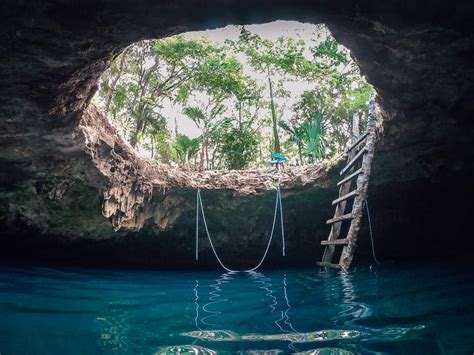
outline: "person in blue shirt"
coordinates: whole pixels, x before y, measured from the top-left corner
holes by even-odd
[[[285,171],[284,164],[288,159],[281,153],[271,153],[271,159],[269,163],[273,166],[274,165],[275,165],[278,172],[283,172]]]

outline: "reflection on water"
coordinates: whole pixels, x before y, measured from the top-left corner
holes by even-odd
[[[282,285],[283,295],[286,307],[284,310],[279,310],[280,318],[274,321],[276,325],[283,334],[281,335],[262,335],[256,334],[238,335],[230,331],[220,330],[205,331],[200,327],[199,323],[212,326],[207,320],[212,317],[220,315],[221,311],[210,311],[206,309],[212,305],[216,305],[222,302],[228,302],[228,299],[222,299],[220,293],[222,290],[221,286],[232,281],[234,272],[223,273],[212,285],[211,283],[212,290],[209,294],[209,301],[201,309],[209,315],[200,318],[199,312],[199,281],[196,279],[195,294],[196,315],[195,320],[196,327],[199,331],[181,333],[182,335],[193,337],[200,340],[217,341],[225,341],[280,340],[289,341],[288,348],[293,351],[299,351],[293,344],[296,342],[306,342],[314,336],[310,334],[302,334],[295,330],[290,320],[288,313],[291,308],[287,293],[287,285],[286,274],[283,275]],[[263,290],[264,295],[269,298],[268,306],[271,313],[276,312],[279,305],[277,297],[274,294],[272,280],[260,272],[251,271],[246,273],[250,278],[251,282],[256,283],[259,289]]]
[[[157,352],[154,354],[174,354],[189,355],[193,354],[196,355],[217,354],[217,352],[207,348],[199,346],[193,345],[181,345],[177,346],[168,346],[159,348]]]
[[[200,319],[202,323],[209,326],[213,326],[215,324],[209,322],[213,317],[217,316],[222,313],[219,311],[212,311],[208,309],[219,304],[220,303],[229,301],[226,299],[222,299],[220,295],[222,290],[221,286],[227,283],[233,279],[232,276],[233,272],[228,272],[223,274],[209,286],[213,289],[209,293],[209,301],[201,308],[207,315]],[[197,313],[197,318],[199,321],[199,316]],[[197,294],[197,287],[196,289],[196,296]]]
[[[337,340],[353,338],[357,338],[360,334],[359,332],[347,330],[327,330],[305,333],[295,333],[273,334],[268,335],[262,334],[256,334],[238,335],[229,331],[221,330],[217,330],[213,331],[198,331],[183,333],[183,335],[205,340],[214,341],[257,341],[261,340],[266,341],[279,340],[284,341],[288,341],[292,343],[302,343]]]
[[[213,354],[225,352],[255,354],[297,353],[302,354],[419,353],[470,353],[474,348],[471,335],[474,331],[473,275],[460,268],[415,266],[408,268],[382,267],[378,273],[363,270],[346,275],[334,274],[321,274],[312,269],[241,273],[125,272],[84,269],[57,269],[7,266],[0,270],[0,353],[28,354],[37,353],[59,354],[68,353],[106,354],[115,353],[136,354]]]
[[[301,352],[297,352],[294,354],[303,355],[349,355],[356,354],[356,353],[339,348],[322,348],[318,349],[314,349]]]

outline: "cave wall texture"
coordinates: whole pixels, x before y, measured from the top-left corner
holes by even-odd
[[[97,88],[97,80],[116,55],[128,45],[141,39],[164,37],[186,31],[220,27],[230,24],[262,23],[280,19],[327,24],[337,40],[350,49],[362,72],[376,88],[383,124],[376,150],[369,192],[369,201],[380,260],[457,256],[472,254],[471,231],[474,166],[473,88],[474,36],[471,27],[474,6],[468,1],[328,1],[198,0],[76,1],[7,1],[0,3],[0,230],[0,255],[2,259],[55,260],[107,265],[118,264],[183,267],[192,266],[194,221],[195,185],[176,180],[164,170],[141,161],[117,135],[104,116],[89,104]],[[237,194],[231,187],[202,192],[210,207],[209,214],[223,258],[238,267],[254,262],[265,245],[273,206],[273,193],[263,186],[254,194]],[[322,251],[318,242],[325,238],[329,230],[324,221],[331,216],[330,201],[336,196],[337,167],[324,172],[304,186],[285,186],[284,203],[288,242],[288,257],[283,261],[278,255],[279,241],[272,247],[270,264],[315,263]],[[368,252],[367,226],[363,226],[358,253],[361,260]],[[202,265],[215,266],[207,244],[202,242]]]

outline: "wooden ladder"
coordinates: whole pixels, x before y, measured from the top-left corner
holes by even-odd
[[[339,191],[339,197],[331,203],[336,206],[334,217],[326,222],[332,226],[327,240],[321,241],[325,248],[322,260],[318,265],[325,268],[335,268],[347,272],[352,261],[363,214],[363,209],[367,196],[368,185],[374,151],[374,145],[376,137],[375,117],[375,107],[374,98],[372,95],[369,100],[369,111],[367,129],[365,133],[359,135],[359,123],[357,115],[354,117],[353,124],[353,141],[351,146],[347,150],[347,164],[340,173],[341,176],[345,176],[336,186],[340,186]],[[332,262],[334,255],[336,246],[342,245],[343,249],[338,264]],[[349,229],[345,238],[340,238],[342,223],[345,221],[350,221]],[[354,198],[351,213],[346,213],[346,206],[351,198]],[[355,190],[350,191],[354,180],[356,181]]]

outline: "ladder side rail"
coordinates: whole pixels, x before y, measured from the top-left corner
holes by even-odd
[[[359,190],[359,195],[355,196],[352,213],[354,215],[354,219],[352,219],[350,227],[346,237],[347,243],[344,247],[338,264],[341,266],[342,270],[347,271],[353,259],[357,241],[357,237],[361,224],[364,204],[367,197],[368,185],[371,169],[372,161],[374,153],[375,133],[375,128],[370,126],[371,131],[367,143],[367,152],[364,157],[362,162],[363,174],[359,175],[357,181],[357,190]]]
[[[331,241],[339,238],[343,221],[341,221],[331,225],[330,232],[327,240]],[[330,263],[333,257],[335,250],[336,245],[326,245],[323,256],[321,260],[325,263]],[[333,219],[341,216],[345,213],[347,202],[348,201],[344,201],[336,205],[334,216]],[[346,182],[340,185],[339,192],[339,197],[345,195],[350,191],[352,184],[352,178]],[[347,153],[347,162],[349,162],[353,159],[356,154],[355,150]],[[353,132],[358,132],[358,123],[353,125]],[[352,140],[353,141],[357,140],[353,135]]]
[[[356,177],[356,189],[358,193],[354,199],[351,214],[352,218],[347,237],[343,239],[339,239],[342,221],[333,222],[328,239],[320,244],[326,245],[322,261],[317,264],[326,268],[339,266],[346,273],[352,261],[356,245],[357,236],[361,223],[364,203],[367,197],[368,184],[374,152],[374,147],[376,135],[375,119],[376,121],[374,93],[369,96],[369,107],[367,127],[366,132],[361,136],[359,132],[359,122],[360,116],[353,118],[352,133],[352,144],[347,151],[347,166],[339,173],[342,175],[349,171],[350,175],[340,181],[337,185],[340,185],[339,200],[343,201],[337,204],[333,220],[344,215],[347,202],[347,200],[341,198],[349,193],[352,180]],[[345,244],[338,264],[333,264],[332,259],[334,254],[335,246]],[[354,163],[360,156],[362,159],[362,165],[360,169],[355,172]],[[355,148],[365,140],[365,144],[358,153]]]

